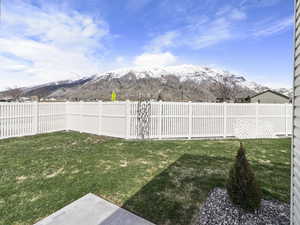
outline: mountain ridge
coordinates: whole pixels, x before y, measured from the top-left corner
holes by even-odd
[[[228,85],[229,99],[244,98],[268,89],[274,90],[286,95],[290,95],[291,90],[286,88],[276,89],[272,88],[253,82],[249,81],[243,76],[232,73],[228,71],[208,67],[184,64],[183,65],[160,67],[133,67],[114,70],[74,80],[69,80],[54,82],[23,89],[23,96],[38,96],[41,98],[55,98],[59,100],[109,100],[112,91],[117,92],[118,100],[126,100],[124,99],[137,100],[140,94],[155,99],[161,98],[162,100],[175,101],[215,101],[217,98],[224,97],[224,93],[220,95],[220,84]]]

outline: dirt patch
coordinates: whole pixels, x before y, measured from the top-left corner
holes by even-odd
[[[137,163],[144,164],[142,165],[147,165],[152,164],[150,162],[144,159],[138,159]]]
[[[168,158],[169,156],[163,152],[159,152],[158,155],[162,156],[164,158]],[[169,149],[165,150],[168,151],[168,150]]]
[[[111,170],[112,166],[110,165],[105,165],[105,167],[104,171],[108,171]]]
[[[33,202],[41,198],[41,195],[36,195],[38,196],[35,196],[28,201]]]
[[[151,175],[155,173],[157,169],[156,167],[152,167],[150,168],[149,168],[145,171],[150,174],[151,174]]]
[[[16,177],[16,179],[17,183],[21,183],[29,177],[26,176],[20,176]]]
[[[70,172],[73,174],[75,174],[80,172],[80,170],[79,169],[75,169]]]
[[[52,178],[56,176],[61,173],[64,169],[63,167],[59,169],[51,174],[46,175],[46,178]]]
[[[165,165],[170,163],[171,162],[173,161],[161,161],[161,163]]]
[[[110,170],[111,170],[112,167],[111,162],[112,161],[106,160],[101,160],[97,161],[100,162],[96,165],[96,169],[97,168],[101,169],[101,172],[106,172]]]
[[[270,160],[266,160],[258,159],[258,162],[262,164],[271,164],[271,161]]]
[[[106,141],[114,139],[115,138],[100,136],[95,135],[91,136],[85,139],[84,141],[85,143],[89,143],[93,144],[102,143]]]
[[[128,161],[126,160],[121,160],[120,162],[120,166],[123,167],[127,167],[128,165]]]

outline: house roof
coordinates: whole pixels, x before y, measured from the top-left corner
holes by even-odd
[[[251,98],[253,98],[257,96],[261,95],[265,93],[270,92],[276,95],[280,96],[284,98],[289,99],[289,97],[285,95],[275,91],[271,90],[265,90],[265,91],[258,93],[250,97]]]

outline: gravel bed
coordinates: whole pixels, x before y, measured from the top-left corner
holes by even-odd
[[[208,198],[203,206],[200,211],[199,217],[195,225],[290,225],[290,208],[289,204],[282,203],[277,201],[262,200],[261,208],[257,210],[253,213],[247,213],[232,204],[225,189],[216,188],[210,193]]]

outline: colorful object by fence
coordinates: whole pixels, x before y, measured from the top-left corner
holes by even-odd
[[[111,101],[116,101],[117,100],[117,96],[115,91],[113,91],[111,95]]]

